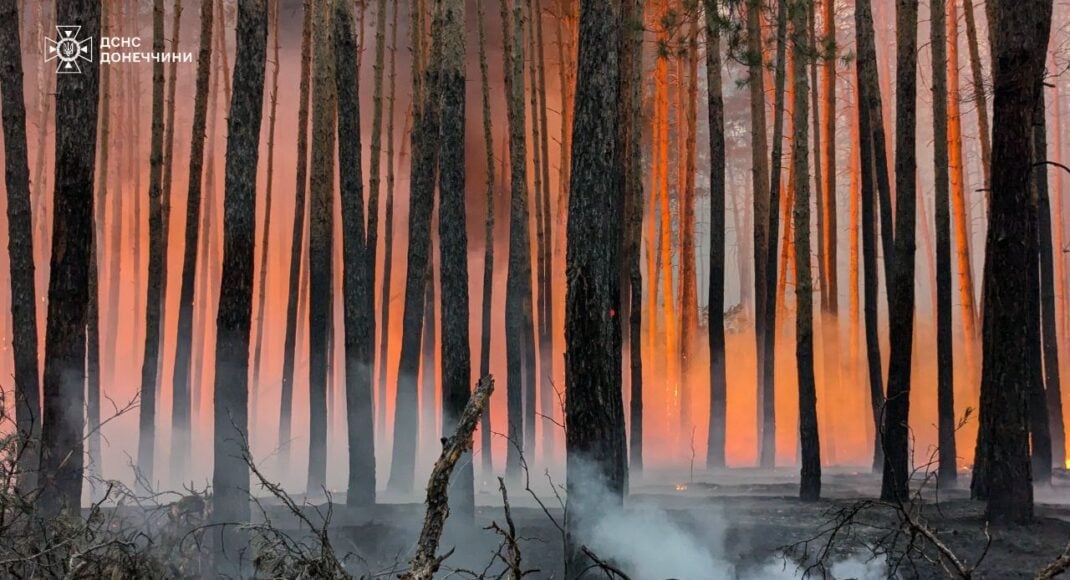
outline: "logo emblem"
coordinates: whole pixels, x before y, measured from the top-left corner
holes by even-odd
[[[79,61],[93,62],[92,39],[78,40],[77,36],[82,26],[55,26],[59,35],[57,40],[47,39],[47,49],[46,62],[58,59],[57,74],[72,73],[81,73]]]

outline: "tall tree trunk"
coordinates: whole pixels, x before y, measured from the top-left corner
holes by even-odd
[[[16,0],[3,0],[0,5],[0,91],[2,95],[5,171],[5,183],[7,190],[7,215],[14,381],[15,417],[21,451],[17,468],[19,492],[35,491],[39,454],[34,449],[40,441],[41,427],[41,409],[38,355],[38,327],[37,323],[32,209],[30,197],[24,94],[18,7]]]
[[[508,29],[505,36],[507,109],[510,132],[510,148],[511,204],[509,250],[505,316],[506,321],[507,394],[509,423],[508,436],[514,441],[508,446],[507,461],[507,474],[510,478],[519,476],[522,453],[529,448],[524,445],[534,438],[534,425],[528,425],[526,410],[531,409],[535,397],[525,397],[527,390],[535,389],[534,372],[535,355],[531,305],[532,299],[530,238],[528,224],[529,192],[527,186],[525,127],[523,99],[524,89],[523,11],[519,0],[513,7],[512,18],[508,13],[507,1],[503,0],[502,7],[503,29]]]
[[[1031,121],[1042,76],[1051,23],[1052,5],[1051,0],[1031,0],[1015,3],[999,0],[991,7],[995,15],[994,80],[993,166],[1001,169],[993,173],[984,279],[983,340],[980,421],[971,494],[987,496],[986,518],[996,522],[1032,520],[1033,512],[1033,491],[1029,457],[1028,407],[1034,361],[1028,355],[1039,340],[1039,333],[1029,332],[1037,326],[1028,323],[1030,317],[1038,316],[1039,280],[1037,264],[1036,203],[1028,184],[1032,168],[1030,155]]]
[[[754,224],[753,233],[755,304],[755,323],[757,374],[756,380],[758,408],[757,421],[760,452],[760,463],[764,466],[770,466],[775,463],[775,449],[769,449],[764,434],[764,392],[768,385],[764,377],[767,368],[774,366],[765,362],[767,354],[765,333],[772,326],[766,319],[766,298],[769,293],[767,277],[775,277],[775,273],[767,273],[768,255],[776,255],[775,250],[769,251],[768,247],[774,244],[779,231],[771,231],[773,216],[778,208],[771,202],[774,194],[779,202],[779,192],[774,193],[769,184],[770,173],[769,164],[766,119],[765,85],[761,27],[761,14],[762,2],[758,0],[748,0],[746,7],[746,36],[749,59],[747,63],[750,113],[751,159],[751,184],[753,192],[753,208]]]
[[[1051,340],[1045,340],[1044,328],[1048,326],[1048,313],[1054,303],[1054,287],[1051,261],[1050,206],[1048,195],[1046,112],[1043,82],[1039,80],[1033,117],[1032,138],[1033,165],[1031,173],[1034,201],[1037,210],[1036,223],[1038,239],[1039,277],[1037,281],[1038,300],[1034,309],[1035,315],[1028,323],[1031,335],[1037,338],[1030,343],[1028,356],[1033,366],[1033,377],[1029,403],[1033,479],[1036,483],[1047,484],[1051,483],[1053,439],[1063,439],[1060,389],[1058,385],[1058,373],[1057,340],[1054,336],[1054,312],[1051,318]],[[1052,429],[1058,413],[1058,436]],[[1047,222],[1047,229],[1040,229]]]
[[[808,27],[810,6],[808,0],[799,0],[791,7],[793,60],[792,73],[794,87],[793,128],[793,170],[795,191],[793,213],[795,249],[796,293],[796,366],[799,389],[799,430],[802,463],[801,468],[800,498],[804,501],[819,500],[821,488],[821,464],[814,369],[812,268],[810,246],[810,173],[807,149],[809,140],[807,58],[806,52],[809,46]]]
[[[727,407],[727,383],[724,318],[725,270],[725,203],[726,185],[725,180],[726,160],[720,31],[721,23],[716,0],[705,0],[706,72],[708,87],[708,99],[711,179],[710,184],[710,239],[708,311],[709,315],[708,330],[710,365],[710,406],[707,459],[707,468],[720,468],[725,466],[725,458]]]
[[[1051,437],[1052,458],[1051,465],[1057,468],[1064,468],[1066,460],[1066,440],[1061,392],[1059,348],[1057,326],[1058,313],[1056,283],[1058,269],[1055,262],[1064,258],[1054,255],[1054,247],[1063,248],[1053,243],[1053,217],[1060,218],[1058,212],[1053,213],[1047,178],[1047,166],[1038,166],[1033,169],[1037,187],[1041,297],[1041,325],[1043,352],[1044,385]],[[1046,111],[1043,94],[1038,97],[1038,110],[1034,125],[1035,157],[1037,163],[1049,159],[1046,140]]]
[[[879,276],[877,269],[877,218],[875,208],[879,190],[888,188],[887,166],[879,80],[877,72],[873,20],[870,0],[857,0],[855,14],[856,41],[858,53],[856,65],[861,176],[861,216],[864,280],[864,318],[870,398],[874,424],[874,450],[873,471],[880,471],[884,464],[884,412],[885,398],[878,326]]]
[[[439,421],[436,410],[436,389],[438,365],[437,353],[438,329],[435,265],[438,245],[432,231],[429,235],[430,251],[428,265],[425,274],[424,307],[424,317],[421,343],[419,413],[419,443],[427,445],[432,453],[435,447],[435,441],[440,438]],[[432,209],[431,224],[437,223],[438,212]]]
[[[374,335],[374,291],[374,260],[368,260],[368,253],[376,250],[366,244],[360,132],[359,83],[356,61],[352,57],[357,48],[351,2],[347,0],[333,0],[334,52],[339,135],[347,136],[338,141],[338,159],[342,213],[345,394],[349,459],[348,482],[346,503],[350,506],[367,506],[375,503],[374,404],[372,394]]]
[[[272,64],[271,89],[269,93],[269,124],[267,142],[268,156],[267,160],[266,189],[264,200],[264,224],[261,242],[257,286],[257,330],[253,363],[253,378],[250,395],[251,421],[250,430],[255,432],[257,420],[260,395],[263,389],[260,379],[264,341],[264,329],[267,277],[267,269],[271,235],[273,189],[276,116],[277,107],[279,64],[278,8],[279,0],[270,0],[269,11],[269,23],[272,42]]]
[[[412,155],[410,177],[409,237],[400,363],[397,378],[394,429],[394,442],[388,488],[401,492],[412,491],[416,453],[416,433],[418,429],[418,393],[417,382],[421,359],[421,336],[424,322],[426,273],[431,259],[431,245],[430,232],[434,202],[435,172],[438,165],[439,147],[440,103],[436,97],[438,84],[438,64],[432,55],[425,73],[415,62],[413,68],[414,121],[411,139]],[[417,43],[422,34],[413,34],[414,49]],[[414,15],[419,13],[418,7],[414,4]]]
[[[325,492],[327,462],[326,451],[329,419],[328,392],[331,384],[328,353],[332,345],[329,336],[333,327],[334,212],[335,96],[332,17],[333,0],[315,0],[312,32],[315,54],[313,62],[312,123],[312,153],[310,183],[310,241],[309,258],[310,280],[310,361],[309,365],[310,413],[310,431],[307,494],[318,495]]]
[[[78,518],[82,489],[83,473],[84,389],[86,320],[89,301],[88,282],[92,246],[83,241],[92,239],[93,219],[94,155],[85,153],[96,151],[99,86],[99,65],[96,59],[73,62],[82,74],[56,74],[56,133],[52,255],[50,267],[43,386],[42,454],[41,459],[39,507],[44,517],[53,517],[61,513]],[[78,28],[73,41],[87,44],[100,35],[100,4],[91,0],[60,0],[56,7],[56,20]],[[4,98],[5,132],[9,123],[8,100],[22,95],[7,90],[5,82]],[[8,151],[17,146],[15,142],[5,141]],[[19,193],[9,190],[9,199]]]
[[[695,217],[695,179],[697,148],[698,41],[699,26],[696,18],[690,28],[686,55],[688,68],[685,110],[680,113],[684,115],[686,141],[683,154],[684,159],[682,180],[683,186],[680,196],[680,245],[681,253],[678,258],[680,266],[680,354],[681,443],[687,442],[694,423],[691,408],[691,381],[696,361],[695,348],[695,335],[698,331],[698,308],[695,239],[696,222]]]
[[[303,10],[297,139],[297,157],[294,222],[292,230],[287,299],[279,425],[279,445],[282,467],[287,468],[290,460],[294,376],[296,337],[299,325],[303,324],[304,317],[298,317],[298,308],[302,285],[302,264],[305,245],[306,212],[308,184],[308,136],[311,65],[311,38],[313,15],[312,0],[304,0]]]
[[[177,60],[171,60],[166,85],[164,128],[163,163],[161,183],[161,233],[165,249],[161,270],[161,291],[160,295],[161,329],[166,329],[168,314],[168,261],[166,248],[169,243],[172,189],[176,87],[177,83]],[[180,47],[181,31],[182,0],[174,0],[172,15],[171,42],[171,53],[177,55]],[[165,343],[161,337],[160,354],[157,359],[157,370],[159,390],[163,390],[163,368],[166,355],[164,347]],[[166,333],[161,330],[162,337]]]
[[[897,0],[896,20],[897,52],[896,81],[896,179],[894,276],[890,283],[892,299],[889,306],[889,335],[890,349],[887,397],[884,428],[885,460],[881,495],[884,500],[905,499],[909,492],[910,463],[909,458],[909,411],[915,304],[916,156],[916,92],[918,0]]]
[[[394,233],[394,207],[395,167],[398,161],[395,157],[394,140],[395,105],[396,99],[396,70],[397,30],[399,3],[394,2],[391,28],[390,53],[390,85],[387,128],[387,191],[384,230],[384,255],[381,298],[380,331],[378,390],[378,401],[376,423],[379,433],[385,433],[386,425],[387,376],[387,357],[389,349],[390,315],[392,272],[392,260]]]
[[[536,262],[535,284],[537,291],[537,299],[535,316],[537,320],[538,362],[538,383],[531,383],[525,394],[525,445],[535,455],[536,410],[535,400],[538,395],[542,416],[553,417],[552,406],[548,405],[550,397],[543,396],[546,390],[551,389],[549,382],[550,367],[549,353],[543,350],[549,331],[546,318],[544,284],[549,271],[549,265],[542,252],[547,242],[546,224],[549,216],[544,215],[542,201],[543,191],[546,186],[543,179],[543,165],[549,161],[542,157],[542,127],[540,123],[540,104],[538,92],[536,30],[535,22],[540,18],[534,11],[534,0],[524,0],[527,18],[530,24],[527,30],[529,88],[531,127],[531,141],[533,180],[533,205],[535,212],[536,236],[535,256]],[[539,430],[546,436],[548,421],[543,419]],[[547,454],[548,448],[544,445],[543,453]]]
[[[781,160],[783,143],[784,103],[786,77],[787,11],[786,0],[778,0],[776,35],[777,40],[774,85],[774,118],[771,163],[761,163],[769,172],[769,206],[765,217],[768,221],[767,237],[760,247],[756,240],[755,248],[764,248],[764,296],[761,300],[763,308],[761,338],[761,354],[758,358],[761,369],[759,376],[760,387],[759,406],[761,433],[759,463],[764,468],[775,467],[776,444],[775,429],[775,353],[777,290],[777,276],[776,261],[780,223],[779,209],[780,202]],[[756,204],[755,219],[759,219],[759,212]],[[785,223],[785,234],[789,226]]]
[[[535,203],[540,205],[544,220],[544,242],[539,248],[545,268],[539,293],[542,304],[541,318],[545,318],[545,332],[539,336],[540,384],[540,407],[542,414],[551,418],[559,416],[559,402],[554,390],[554,325],[553,274],[552,247],[554,236],[553,220],[551,220],[549,135],[543,28],[542,0],[534,0],[534,19],[533,26],[535,34],[537,77],[537,88],[540,104],[538,109],[541,139],[537,145],[541,147],[543,189]],[[551,457],[556,447],[556,425],[554,420],[547,419],[542,422],[543,450],[544,456]],[[560,189],[564,189],[564,184],[559,184]]]
[[[94,203],[94,222],[89,279],[89,305],[87,326],[86,407],[87,439],[90,480],[93,501],[99,500],[102,496],[96,484],[103,479],[103,469],[101,449],[100,417],[101,391],[100,338],[100,276],[101,258],[104,252],[104,238],[105,210],[107,201],[110,118],[109,70],[105,68],[101,75],[101,94],[99,118],[97,187]],[[104,37],[109,34],[109,13],[107,5],[101,5],[101,30]]]
[[[979,49],[973,0],[963,0],[963,5],[967,34],[972,82],[974,104],[978,119],[978,134],[981,147],[982,169],[984,180],[985,199],[988,200],[991,186],[991,144],[987,101],[988,95],[985,85]],[[993,34],[993,24],[989,23],[989,35]],[[990,45],[989,50],[994,51],[994,45]]]
[[[955,61],[948,58],[949,51],[953,55],[955,34],[947,35],[949,19],[952,30],[958,27],[954,17],[954,1],[945,9],[946,0],[934,0],[930,7],[930,42],[932,53],[932,84],[934,148],[936,256],[937,379],[938,435],[938,481],[944,485],[953,485],[957,478],[955,430],[954,385],[954,361],[952,329],[951,255],[950,246],[949,140],[938,137],[948,134],[949,114],[948,76],[957,74]]]
[[[436,4],[434,31],[435,38],[441,45],[438,91],[441,102],[441,155],[439,179],[439,231],[441,262],[441,286],[440,297],[442,332],[440,344],[442,365],[442,437],[448,437],[453,434],[470,396],[471,380],[469,330],[468,261],[468,247],[465,210],[465,0],[439,0]],[[451,508],[469,523],[474,515],[473,467],[469,458],[462,458],[462,464],[454,474],[455,479],[451,491]]]
[[[214,457],[212,522],[219,527],[217,550],[222,555],[224,546],[237,547],[237,528],[223,524],[248,521],[250,517],[248,450],[248,380],[255,240],[256,184],[264,93],[267,40],[267,10],[265,0],[248,0],[238,6],[233,94],[229,109],[225,177],[223,262],[219,304],[217,317],[216,368],[214,390]],[[222,564],[228,568],[236,565],[238,553],[216,558],[218,573]]]
[[[208,92],[211,72],[213,21],[212,0],[202,0],[200,10],[200,34],[188,179],[187,208],[177,338],[173,383],[171,472],[173,482],[189,472],[191,452],[191,425],[190,375],[193,335],[193,312],[198,262],[197,255],[200,242],[200,222]],[[195,375],[194,379],[199,381],[200,377]]]
[[[162,338],[162,301],[164,293],[163,278],[166,256],[166,241],[163,229],[162,182],[164,114],[164,67],[160,59],[153,62],[152,117],[152,128],[150,148],[149,199],[149,251],[148,274],[145,307],[145,333],[141,377],[138,452],[139,479],[151,488],[155,485],[154,474],[156,418],[156,407],[159,390],[159,361]],[[153,51],[157,54],[164,53],[164,0],[153,0]]]
[[[949,160],[952,209],[954,215],[956,240],[956,259],[958,270],[959,298],[964,336],[964,359],[971,385],[975,385],[976,369],[975,343],[977,335],[977,323],[970,238],[971,226],[968,217],[963,157],[962,133],[959,94],[957,0],[950,0],[948,7],[947,75],[948,84],[947,97],[948,123],[947,142],[949,146]]]
[[[621,221],[623,200],[617,180],[604,178],[621,170],[626,155],[618,146],[619,39],[621,34],[620,1],[604,2],[581,2],[580,37],[567,240],[568,288],[566,298],[566,383],[567,507],[570,514],[566,524],[566,575],[573,578],[586,566],[575,533],[591,520],[582,514],[622,506],[627,484],[627,460],[621,385],[621,329],[619,305]],[[592,477],[600,483],[592,486]]]
[[[480,367],[480,377],[490,376],[490,359],[491,352],[493,287],[495,238],[494,234],[495,218],[495,177],[491,111],[486,48],[485,0],[477,0],[479,62],[481,84],[483,135],[485,151],[486,177],[486,197],[484,266],[482,288]],[[490,401],[489,397],[480,423],[481,443],[482,475],[485,480],[493,471],[493,464]]]
[[[369,189],[375,193],[376,203],[381,189],[383,114],[383,85],[385,69],[387,5],[386,0],[376,0],[375,53],[373,67],[373,110]],[[372,246],[369,257],[372,261],[371,275],[372,279],[371,309],[374,313],[375,305],[375,261],[379,249],[373,244],[367,244]],[[372,351],[372,364],[376,365],[375,345],[373,336]],[[382,324],[385,332],[389,310],[385,311]],[[364,30],[362,25],[358,32],[363,47]],[[392,219],[392,200],[389,200],[388,217]],[[384,293],[384,305],[388,304],[388,293]],[[364,7],[361,8],[361,24],[363,24]],[[387,163],[392,165],[392,159],[388,154]],[[359,78],[360,63],[358,58],[358,76]],[[392,225],[386,225],[387,228],[392,230]],[[378,369],[382,373],[382,363]],[[372,368],[373,380],[375,367]],[[376,214],[375,221],[379,220]],[[396,2],[394,7],[396,12]]]
[[[625,384],[630,392],[630,412],[629,467],[633,473],[641,473],[643,466],[643,415],[642,296],[642,280],[640,253],[642,242],[643,208],[642,151],[642,92],[643,82],[642,51],[643,30],[642,25],[644,0],[626,0],[622,5],[623,32],[620,37],[619,119],[618,123],[619,145],[622,149],[623,159],[619,174],[621,193],[624,197],[624,217],[621,282],[621,317],[628,322],[627,338],[628,348],[628,378]]]

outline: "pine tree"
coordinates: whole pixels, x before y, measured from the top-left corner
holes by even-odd
[[[725,230],[726,158],[720,29],[722,24],[715,0],[705,0],[705,22],[707,39],[706,58],[708,95],[711,181],[710,186],[710,278],[708,304],[709,321],[708,325],[710,356],[710,407],[707,461],[707,468],[725,467],[725,448],[727,436],[727,383],[724,317],[725,287]]]
[[[954,394],[954,357],[952,337],[952,302],[951,283],[949,151],[948,139],[935,138],[934,143],[936,270],[937,365],[938,441],[938,481],[942,484],[954,484],[957,478]],[[932,67],[933,131],[936,136],[948,135],[948,111],[949,99],[947,81],[949,65],[948,52],[948,14],[945,8],[946,0],[936,0],[931,3],[930,44],[932,48]]]
[[[334,158],[335,154],[335,91],[332,14],[333,0],[314,0],[312,33],[315,56],[313,61],[312,120],[312,154],[310,178],[310,229],[309,234],[310,308],[310,361],[309,365],[310,411],[310,431],[307,493],[320,494],[325,491],[327,462],[326,452],[329,417],[328,400],[330,386],[329,357],[328,351],[332,346],[329,336],[333,327],[332,305],[333,301]]]
[[[368,253],[376,251],[374,246],[369,246],[365,233],[365,213],[361,167],[359,84],[356,61],[351,57],[357,48],[351,3],[347,0],[333,0],[334,51],[339,133],[338,152],[342,214],[343,251],[344,359],[349,468],[346,505],[363,507],[375,502],[374,407],[372,392],[373,359],[375,322],[374,317],[374,259],[368,260]],[[369,201],[368,214],[377,209]]]
[[[163,274],[166,257],[162,189],[164,112],[164,69],[162,61],[156,59],[153,64],[152,114],[152,128],[150,148],[149,200],[149,254],[147,288],[145,307],[145,337],[141,376],[138,449],[138,462],[139,478],[151,487],[155,484],[154,479],[156,404],[159,387],[159,362],[162,338],[162,303],[164,292]],[[153,0],[153,51],[158,54],[164,53],[164,9],[163,0]]]
[[[255,250],[256,181],[264,94],[267,41],[267,12],[265,0],[249,0],[238,5],[235,61],[232,99],[229,109],[226,153],[222,276],[217,318],[216,365],[214,389],[214,455],[212,523],[218,526],[216,572],[232,572],[242,552],[237,541],[237,528],[225,524],[249,521],[248,404],[249,349],[252,318],[254,254]],[[224,554],[228,545],[233,552]]]
[[[52,253],[49,280],[43,384],[42,444],[39,508],[43,517],[54,517],[62,512],[78,518],[83,483],[84,377],[91,246],[83,241],[92,239],[95,155],[85,153],[96,151],[99,87],[99,63],[94,59],[77,61],[82,74],[56,74],[56,101],[55,175],[53,196]],[[57,21],[80,27],[79,38],[98,38],[100,33],[100,4],[91,0],[60,0],[55,8]],[[18,145],[5,141],[8,150]],[[5,100],[14,95],[5,89]]]
[[[624,196],[617,180],[604,178],[621,170],[625,152],[618,147],[619,42],[621,34],[620,1],[582,2],[569,205],[566,266],[568,284],[566,298],[566,423],[567,475],[566,576],[576,577],[585,566],[575,535],[586,524],[583,515],[621,506],[627,486],[627,462],[621,382],[620,267],[620,247]]]
[[[23,450],[19,455],[18,474],[19,491],[25,492],[36,489],[38,453],[31,450],[40,443],[41,425],[41,408],[38,357],[38,328],[37,323],[32,212],[30,192],[25,110],[18,5],[17,0],[3,0],[0,4],[0,90],[2,97],[0,108],[3,113],[5,184],[7,191],[7,214],[13,358],[14,366],[14,409],[19,442]]]
[[[289,465],[291,443],[294,373],[296,341],[299,320],[304,321],[304,316],[298,316],[298,305],[304,303],[298,299],[302,289],[302,265],[304,257],[308,182],[308,146],[309,100],[311,89],[311,40],[313,13],[312,0],[304,0],[301,49],[297,141],[296,145],[297,157],[294,218],[291,241],[291,253],[288,278],[287,304],[282,377],[278,444],[280,449],[281,462],[284,467]]]
[[[1032,161],[1029,155],[1033,112],[1037,99],[1051,24],[1052,1],[1036,0],[1013,3],[1002,0],[990,3],[993,14],[994,63],[1016,63],[1012,66],[994,66],[993,140],[992,159],[992,186],[984,274],[983,338],[980,422],[971,490],[975,498],[981,490],[987,498],[986,518],[996,522],[1026,522],[1033,517],[1033,491],[1029,457],[1028,401],[1032,360],[1027,355],[1037,339],[1023,322],[1038,311],[1030,306],[1039,299],[1035,208],[1028,186]]]

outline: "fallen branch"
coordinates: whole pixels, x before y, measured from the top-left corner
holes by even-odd
[[[401,575],[402,580],[431,580],[443,561],[450,555],[452,551],[440,557],[436,555],[445,522],[449,514],[448,489],[451,475],[456,464],[464,452],[472,447],[472,436],[494,387],[493,378],[488,376],[481,379],[463,411],[453,436],[444,440],[443,450],[432,471],[427,488],[427,510],[416,553],[411,562],[409,571]]]
[[[1069,543],[1060,556],[1046,566],[1035,576],[1035,580],[1049,580],[1057,576],[1070,569],[1070,545]]]

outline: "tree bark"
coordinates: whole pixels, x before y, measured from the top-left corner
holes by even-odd
[[[509,250],[505,315],[506,323],[508,434],[513,441],[507,448],[507,476],[512,479],[519,475],[521,454],[530,448],[525,445],[534,441],[534,426],[527,421],[529,413],[533,417],[534,397],[528,394],[535,386],[535,353],[532,317],[531,256],[528,222],[529,192],[527,187],[526,148],[523,98],[524,90],[523,11],[519,0],[514,4],[512,17],[508,16],[507,1],[503,0],[502,8],[504,27],[513,29],[506,32],[506,83],[508,120],[510,129],[510,148],[511,204]]]
[[[979,50],[975,14],[972,0],[963,0],[963,6],[966,25],[972,82],[974,103],[978,119],[978,134],[981,147],[982,165],[982,170],[984,178],[985,199],[988,200],[991,186],[991,142],[988,113],[987,96]],[[994,27],[989,23],[990,39]],[[990,50],[994,50],[994,45],[990,45]]]
[[[482,287],[480,370],[480,377],[490,376],[490,356],[491,352],[493,287],[495,240],[494,232],[495,220],[495,178],[491,105],[489,87],[489,74],[487,61],[485,19],[485,0],[477,0],[478,26],[478,42],[482,106],[483,136],[485,151],[486,177],[486,203],[484,248],[484,263]],[[481,464],[484,480],[493,472],[493,464],[490,401],[488,397],[485,410],[481,417],[480,431],[481,435]]]
[[[793,128],[793,170],[795,192],[793,209],[796,283],[796,366],[799,389],[799,430],[802,463],[801,468],[800,497],[803,501],[815,501],[820,498],[821,482],[821,457],[818,426],[816,388],[814,370],[812,265],[810,247],[810,173],[807,149],[809,140],[808,95],[810,89],[807,77],[808,24],[810,7],[807,0],[799,0],[790,10],[792,17],[792,74],[794,87]]]
[[[621,34],[621,2],[581,2],[580,38],[569,205],[566,266],[569,273],[566,301],[566,418],[567,472],[566,575],[574,578],[584,567],[576,534],[589,520],[582,515],[622,506],[627,484],[627,460],[621,385],[621,326],[619,312],[621,218],[623,201],[617,180],[604,178],[620,170],[625,156],[618,146],[619,39]],[[591,486],[592,476],[599,484]]]
[[[707,468],[725,468],[727,404],[727,383],[724,318],[725,270],[725,232],[726,158],[720,29],[721,25],[716,0],[705,0],[706,66],[708,95],[711,181],[710,186],[710,242],[708,302],[708,336],[710,352],[710,408],[707,453]]]
[[[302,262],[305,243],[304,236],[306,225],[306,200],[308,188],[308,136],[312,41],[311,37],[313,14],[312,0],[305,0],[303,10],[297,139],[297,158],[294,219],[291,242],[291,251],[288,280],[287,304],[282,376],[278,443],[282,465],[288,468],[290,456],[293,396],[293,386],[296,340],[299,322],[304,320],[297,314],[302,284]]]
[[[271,235],[273,187],[275,153],[275,137],[279,67],[278,9],[279,0],[271,0],[269,7],[269,17],[270,35],[272,39],[272,83],[269,95],[269,124],[267,142],[268,156],[267,160],[266,189],[264,198],[265,210],[264,226],[261,240],[257,287],[257,330],[253,363],[253,377],[250,402],[252,424],[249,429],[255,432],[258,413],[259,401],[263,388],[260,377],[262,368],[262,358],[264,342],[264,330],[267,272]]]
[[[996,522],[1023,522],[1033,519],[1032,476],[1029,461],[1029,395],[1033,360],[1027,356],[1040,337],[1030,331],[1029,317],[1038,313],[1033,307],[1039,298],[1035,199],[1028,186],[1031,170],[1030,145],[1032,116],[1040,86],[1051,23],[1052,5],[1051,0],[1035,0],[1013,3],[1000,0],[990,7],[995,15],[994,80],[993,166],[1001,169],[993,175],[985,261],[980,426],[971,491],[975,497],[981,492],[987,497],[986,518]]]
[[[863,257],[864,319],[870,399],[874,425],[874,448],[873,471],[878,473],[884,466],[883,420],[885,400],[878,325],[879,273],[877,269],[877,219],[875,209],[879,189],[888,187],[879,81],[877,74],[872,12],[870,0],[857,0],[855,12],[856,41],[858,54],[856,62],[859,144],[861,172],[861,235]]]
[[[438,165],[439,147],[440,103],[436,96],[439,70],[434,47],[425,72],[415,65],[413,71],[414,97],[414,120],[411,141],[412,152],[410,186],[409,236],[401,353],[397,382],[394,427],[394,444],[388,488],[401,492],[410,492],[413,486],[416,449],[416,438],[412,435],[418,431],[418,392],[417,383],[421,357],[421,336],[424,324],[426,276],[431,257],[431,236],[430,232],[434,202],[435,172]],[[425,74],[424,80],[419,79],[421,74]]]
[[[3,0],[0,4],[0,89],[2,95],[5,171],[5,183],[7,190],[7,214],[12,340],[14,371],[14,408],[20,453],[18,488],[21,493],[36,489],[41,429],[41,407],[38,356],[38,327],[37,323],[32,209],[30,195],[24,94],[18,7],[17,0]]]
[[[338,111],[338,132],[345,137],[338,141],[338,160],[342,213],[345,394],[349,458],[346,502],[348,506],[367,506],[375,503],[374,403],[372,393],[374,334],[374,289],[374,260],[368,260],[368,253],[376,250],[366,245],[364,196],[361,163],[359,84],[356,61],[352,57],[357,48],[351,2],[347,0],[333,0],[333,10],[335,74]],[[368,212],[373,210],[369,201]]]
[[[256,184],[263,103],[267,44],[267,13],[265,0],[249,0],[238,5],[235,61],[232,100],[229,108],[225,176],[223,261],[219,304],[217,317],[216,366],[214,390],[214,457],[212,522],[220,527],[217,549],[221,555],[225,545],[233,547],[239,544],[227,541],[227,535],[239,533],[234,526],[226,527],[221,524],[248,521],[250,517],[248,452],[248,380],[255,240]],[[218,574],[220,565],[233,566],[239,553],[216,558]]]
[[[1054,250],[1056,246],[1062,254],[1061,246],[1055,243],[1052,221],[1061,217],[1057,211],[1053,213],[1047,178],[1047,166],[1038,166],[1033,169],[1037,182],[1041,298],[1041,325],[1043,352],[1044,385],[1051,438],[1052,468],[1065,468],[1066,456],[1066,438],[1062,404],[1059,347],[1057,325],[1058,314],[1056,280],[1061,280],[1056,261],[1064,259],[1061,255],[1056,256]],[[1035,151],[1036,163],[1048,159],[1046,139],[1045,110],[1041,94],[1037,120],[1038,124],[1034,126]]]
[[[441,285],[440,298],[442,333],[440,342],[442,366],[442,436],[447,437],[455,431],[470,397],[471,369],[469,334],[468,246],[465,211],[465,0],[439,0],[436,4],[434,33],[441,46],[438,96],[441,100],[441,154],[439,178],[439,230],[441,265]],[[471,461],[463,459],[459,471],[455,474],[452,509],[470,522],[474,514],[473,470]]]
[[[331,384],[328,351],[332,346],[329,336],[334,325],[332,315],[334,268],[334,208],[335,106],[335,70],[333,52],[332,8],[334,0],[314,0],[312,33],[315,55],[313,62],[312,123],[312,153],[310,181],[310,233],[309,260],[310,282],[310,340],[309,386],[310,392],[310,431],[307,494],[317,495],[325,492],[327,463],[326,450],[329,418],[328,393]]]
[[[953,485],[957,478],[955,433],[956,429],[954,402],[954,361],[952,329],[951,254],[950,229],[949,139],[937,138],[948,134],[949,110],[948,78],[950,70],[957,66],[954,60],[948,60],[948,53],[955,50],[951,43],[956,36],[947,34],[949,19],[953,28],[957,27],[957,22],[947,16],[954,15],[954,1],[945,9],[946,0],[936,0],[931,3],[930,45],[932,52],[932,84],[934,146],[936,261],[937,376],[938,438],[938,482],[943,485]]]
[[[915,290],[916,168],[916,93],[918,0],[897,0],[896,21],[897,51],[896,80],[896,142],[895,173],[896,183],[895,252],[889,311],[889,334],[890,350],[888,378],[888,392],[884,428],[885,464],[882,481],[882,500],[905,499],[909,493],[910,462],[909,457],[909,411],[914,322]]]
[[[759,374],[760,390],[759,400],[761,433],[759,463],[762,468],[775,468],[776,445],[775,428],[775,355],[777,292],[777,270],[776,265],[780,219],[781,160],[783,143],[784,109],[786,73],[787,21],[787,0],[778,0],[776,34],[777,39],[774,84],[774,112],[773,141],[770,166],[769,194],[767,238],[761,247],[755,240],[756,253],[759,247],[764,248],[765,265],[763,297],[761,302],[764,309],[761,334],[762,352],[758,359],[762,369]],[[756,205],[755,220],[759,219],[759,213]],[[785,223],[785,235],[790,224]]]
[[[1063,445],[1060,387],[1058,383],[1057,340],[1054,335],[1054,313],[1051,312],[1050,325],[1051,335],[1043,334],[1049,326],[1048,314],[1054,304],[1054,286],[1051,258],[1050,211],[1047,166],[1046,107],[1042,80],[1037,89],[1032,131],[1033,161],[1031,174],[1034,199],[1037,211],[1038,256],[1039,260],[1038,297],[1035,307],[1035,316],[1028,323],[1031,335],[1035,335],[1037,340],[1031,341],[1028,356],[1033,364],[1033,377],[1029,401],[1033,479],[1037,484],[1051,484],[1053,442],[1057,437]],[[1059,434],[1053,431],[1054,421],[1058,421]]]
[[[162,178],[164,115],[164,67],[161,61],[157,60],[153,62],[152,120],[148,201],[149,205],[149,250],[148,273],[145,307],[145,333],[141,377],[138,452],[137,468],[140,473],[139,478],[150,487],[155,485],[154,476],[156,417],[157,396],[159,391],[159,361],[162,338],[162,302],[164,293],[163,278],[166,256],[166,241],[163,226]],[[153,0],[153,51],[158,54],[164,53],[164,9],[163,0]]]
[[[172,480],[177,481],[177,476],[188,474],[191,454],[191,415],[190,378],[193,332],[193,312],[198,263],[197,254],[200,242],[200,219],[202,200],[202,183],[205,149],[207,106],[211,68],[214,13],[210,0],[202,0],[200,10],[200,34],[188,179],[185,237],[179,307],[178,328],[173,383],[172,424],[173,439],[171,461]]]
[[[93,220],[94,155],[85,153],[96,151],[99,86],[99,63],[94,59],[77,61],[82,74],[57,74],[56,87],[55,179],[53,196],[52,255],[50,267],[43,384],[42,449],[38,505],[44,518],[64,514],[79,518],[83,476],[84,387],[86,322],[89,302],[88,283],[92,245],[83,242],[92,238]],[[80,42],[100,35],[100,4],[89,0],[61,0],[56,7],[56,20],[80,28],[76,34]],[[5,90],[5,99],[16,96]],[[4,141],[9,149],[14,143]]]
[[[642,91],[643,83],[642,50],[643,30],[642,25],[644,0],[626,0],[622,5],[623,32],[620,37],[620,77],[618,121],[619,145],[622,149],[623,160],[619,175],[621,192],[624,197],[624,220],[622,253],[621,290],[622,320],[627,320],[628,364],[628,379],[625,383],[630,392],[629,411],[630,415],[629,468],[635,474],[643,470],[643,408],[642,289],[643,284],[640,255],[642,240],[643,210],[642,147]]]

